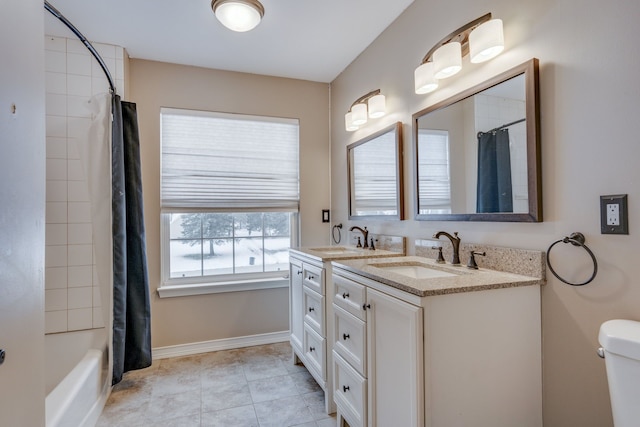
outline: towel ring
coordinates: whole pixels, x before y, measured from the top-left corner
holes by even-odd
[[[596,257],[593,253],[585,244],[585,238],[583,234],[579,232],[574,232],[569,237],[565,237],[552,243],[547,250],[547,264],[550,270],[555,277],[564,283],[573,286],[582,286],[591,282],[596,276],[598,269]],[[579,246],[585,249],[592,259],[594,267],[593,273],[589,279],[582,283],[572,283],[560,277],[552,267],[549,255],[553,247],[559,242],[566,243],[570,243],[574,246]]]
[[[342,223],[335,225],[333,225],[332,230],[332,238],[334,242],[334,243],[339,244],[341,240],[341,235]],[[338,236],[336,240],[335,233],[336,229],[338,233]]]

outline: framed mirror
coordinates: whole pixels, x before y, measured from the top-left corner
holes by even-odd
[[[413,115],[415,173],[416,181],[416,220],[542,222],[542,193],[541,189],[538,60],[534,58],[527,62],[457,95],[425,109]]]
[[[398,122],[347,147],[348,193],[349,219],[369,218],[404,219],[402,181],[402,122]]]

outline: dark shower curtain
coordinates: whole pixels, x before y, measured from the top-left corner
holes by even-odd
[[[122,101],[119,96],[114,94],[112,98],[113,126],[112,143],[113,277],[114,281],[113,296],[113,366],[112,385],[120,382],[124,373],[128,371],[145,368],[151,365],[150,305],[143,211],[142,189],[136,104]]]
[[[509,135],[508,128],[492,132],[478,132],[478,165],[477,188],[477,213],[490,213],[513,212]]]

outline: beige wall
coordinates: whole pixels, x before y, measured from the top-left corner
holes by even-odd
[[[463,241],[545,250],[554,241],[575,231],[583,232],[590,247],[597,255],[600,269],[596,279],[585,287],[569,287],[551,276],[542,293],[544,418],[546,427],[604,427],[612,425],[604,362],[596,356],[598,328],[603,321],[614,318],[640,319],[640,265],[637,261],[640,191],[640,145],[638,139],[640,57],[635,54],[640,33],[636,20],[640,13],[640,2],[605,2],[594,0],[450,0],[446,2],[417,0],[332,83],[332,197],[333,221],[347,223],[345,146],[397,120],[405,123],[405,165],[412,165],[411,114],[533,57],[540,58],[543,195],[545,222],[537,224],[433,222],[413,222],[413,168],[405,170],[406,211],[410,213],[408,222],[368,222],[374,232],[395,232],[414,238],[431,236],[437,230],[459,231]],[[506,48],[503,54],[487,64],[470,65],[465,58],[463,74],[442,83],[440,90],[428,95],[416,95],[413,91],[413,70],[433,44],[452,31],[487,12],[504,20]],[[344,132],[343,116],[354,99],[375,88],[380,88],[387,97],[388,115],[353,133]],[[599,195],[629,193],[630,236],[600,235]],[[570,277],[578,271],[588,278],[591,266],[585,252],[572,249],[554,252],[556,267]]]
[[[44,272],[45,218],[45,114],[43,5],[40,0],[3,2],[0,18],[0,53],[2,58],[0,77],[0,346],[6,353],[6,360],[0,367],[0,426],[43,426],[45,422],[44,387]]]
[[[152,346],[159,347],[288,330],[288,288],[159,299],[155,291],[160,283],[160,222],[159,193],[160,171],[159,120],[161,107],[181,108],[295,118],[300,119],[300,214],[302,245],[328,244],[329,228],[321,222],[321,210],[329,208],[329,85],[304,81],[190,67],[132,59],[130,63],[130,100],[137,103],[141,148],[144,199],[150,285],[152,293]]]

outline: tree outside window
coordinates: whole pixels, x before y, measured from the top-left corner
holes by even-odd
[[[248,213],[185,213],[171,214],[170,239],[171,277],[185,277],[273,271],[286,269],[290,242],[290,212],[250,212]]]

